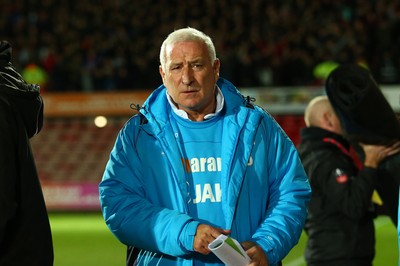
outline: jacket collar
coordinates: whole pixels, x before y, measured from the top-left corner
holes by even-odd
[[[215,112],[205,115],[204,119],[210,119],[213,117],[214,117],[220,113],[223,108],[224,104],[224,98],[222,93],[219,87],[217,85],[216,87],[216,94],[217,92],[216,99],[216,108]],[[175,114],[185,119],[189,120],[188,114],[183,110],[178,109],[174,103],[170,95],[166,92],[167,99],[171,107],[171,108]]]
[[[166,88],[163,84],[151,93],[144,103],[142,107],[139,111],[144,115],[149,122],[149,126],[155,134],[161,134],[169,118],[169,115],[172,110],[171,106],[167,98]],[[245,99],[233,84],[222,78],[218,78],[217,85],[220,89],[224,100],[223,104],[227,114],[231,113],[238,108],[245,105]]]

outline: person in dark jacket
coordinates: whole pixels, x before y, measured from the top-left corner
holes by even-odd
[[[30,145],[29,139],[35,135],[41,130],[43,119],[43,105],[38,86],[26,83],[21,76],[11,64],[11,45],[6,41],[0,41],[0,212],[0,266],[26,265],[35,266],[46,266],[53,265],[54,257],[51,230],[43,195]]]
[[[367,68],[357,64],[342,64],[333,70],[329,75],[325,84],[325,91],[334,111],[339,119],[342,126],[342,134],[351,144],[356,152],[358,157],[363,158],[363,153],[362,149],[357,143],[362,143],[374,145],[390,145],[400,140],[400,123],[399,119],[381,90],[378,84]],[[384,160],[378,167],[378,175],[379,177],[376,189],[381,197],[384,208],[380,208],[380,212],[390,217],[396,227],[398,223],[398,201],[400,178],[400,154],[397,154]]]
[[[311,266],[322,265],[327,266],[331,265],[352,266],[371,265],[375,254],[375,236],[373,220],[376,215],[371,199],[377,182],[377,167],[385,158],[400,151],[398,142],[388,147],[384,145],[368,145],[360,143],[365,155],[361,164],[356,163],[349,143],[342,135],[342,126],[330,103],[327,96],[319,96],[311,100],[305,111],[305,122],[307,127],[301,130],[301,139],[298,149],[304,166],[309,177],[312,189],[312,198],[310,202],[308,215],[305,226],[305,231],[308,236],[305,254],[307,265]]]

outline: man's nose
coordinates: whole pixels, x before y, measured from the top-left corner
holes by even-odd
[[[190,85],[192,83],[193,79],[193,74],[190,68],[188,67],[184,67],[182,73],[182,83],[185,85]]]

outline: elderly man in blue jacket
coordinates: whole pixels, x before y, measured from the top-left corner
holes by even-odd
[[[163,42],[160,52],[160,73],[164,83],[150,95],[137,114],[130,119],[119,133],[99,187],[101,206],[106,223],[115,236],[128,247],[127,265],[224,265],[210,250],[208,245],[221,234],[229,235],[241,243],[250,259],[249,265],[278,265],[298,241],[303,228],[311,192],[308,180],[294,145],[272,117],[265,111],[251,103],[249,97],[243,97],[231,83],[219,77],[220,62],[216,56],[215,48],[210,37],[192,27],[173,31]]]

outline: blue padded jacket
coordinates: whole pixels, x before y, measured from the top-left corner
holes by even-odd
[[[114,235],[124,244],[137,247],[142,250],[137,261],[147,265],[163,265],[163,256],[174,260],[174,265],[193,265],[193,241],[199,222],[188,215],[188,192],[182,160],[176,139],[170,123],[171,108],[166,97],[166,87],[160,86],[147,99],[140,110],[140,114],[133,116],[120,131],[106,167],[104,175],[99,187],[101,206],[106,223]],[[232,231],[231,235],[240,242],[249,240],[255,242],[263,248],[268,257],[270,265],[276,265],[298,243],[306,217],[307,207],[311,194],[310,186],[296,149],[291,141],[272,117],[260,107],[250,104],[230,82],[220,78],[217,83],[225,98],[223,126],[221,189],[222,189],[222,211],[226,221],[225,228]]]

